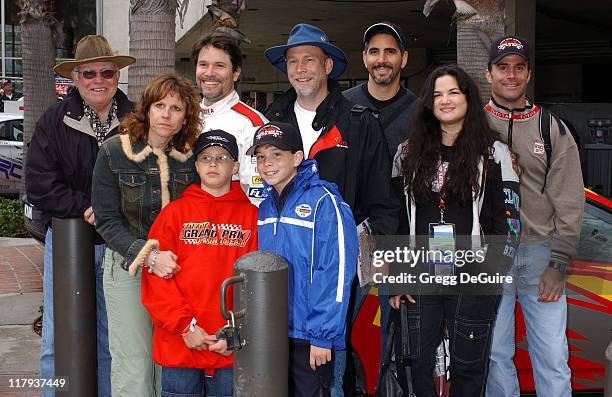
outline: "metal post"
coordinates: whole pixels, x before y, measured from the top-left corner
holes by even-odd
[[[103,17],[104,1],[102,0],[96,0],[96,34],[99,35],[104,35],[104,27],[103,23],[104,21]]]
[[[1,39],[1,66],[2,70],[1,70],[3,79],[6,75],[6,50],[5,27],[5,18],[6,14],[5,9],[5,0],[0,0],[0,8],[1,6],[0,15],[0,27],[1,31],[0,35]],[[14,42],[14,37],[13,40]]]
[[[60,393],[66,396],[93,396],[97,395],[96,316],[94,253],[94,229],[82,219],[61,219],[53,218],[52,224],[53,250],[54,343],[55,357],[55,376],[68,378],[68,390]]]
[[[231,282],[242,281],[234,285],[234,308],[241,336],[245,341],[244,347],[234,353],[234,366],[233,377],[234,397],[286,397],[288,393],[288,270],[287,264],[280,256],[267,252],[256,251],[243,256],[234,264],[235,276]],[[222,312],[224,318],[231,319],[227,312]]]
[[[606,348],[605,355],[605,370],[604,391],[604,397],[612,397],[612,339]]]

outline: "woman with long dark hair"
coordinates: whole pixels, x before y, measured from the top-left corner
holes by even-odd
[[[424,85],[411,126],[408,139],[402,146],[400,158],[396,162],[403,175],[410,235],[428,247],[428,256],[419,269],[431,276],[440,276],[427,285],[422,285],[408,297],[407,310],[410,344],[412,380],[417,397],[435,396],[433,375],[435,351],[441,341],[446,327],[450,340],[451,396],[480,396],[484,393],[492,326],[495,319],[500,290],[507,278],[488,279],[481,283],[464,283],[461,273],[472,275],[482,272],[503,277],[512,259],[513,245],[518,240],[518,201],[510,202],[507,197],[518,200],[518,176],[513,172],[509,149],[497,139],[496,133],[488,126],[477,86],[464,70],[454,65],[439,67],[430,74]],[[400,299],[394,296],[391,304],[398,308]],[[469,250],[474,254],[470,257],[464,256]],[[445,288],[444,283],[451,284],[451,289]]]

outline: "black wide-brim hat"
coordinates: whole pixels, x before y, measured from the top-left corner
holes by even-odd
[[[297,24],[292,28],[286,45],[275,46],[265,50],[265,56],[268,61],[282,73],[287,74],[287,67],[285,57],[286,50],[293,47],[308,45],[316,46],[320,48],[333,59],[333,68],[329,76],[330,79],[335,79],[344,73],[347,67],[347,58],[345,54],[341,49],[330,43],[327,34],[322,30],[312,25],[306,24]]]

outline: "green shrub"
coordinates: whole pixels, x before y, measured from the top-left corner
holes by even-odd
[[[27,231],[26,231],[23,218],[23,208],[19,199],[12,199],[0,198],[0,237],[28,237]]]

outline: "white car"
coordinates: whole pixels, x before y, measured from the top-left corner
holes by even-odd
[[[0,113],[0,196],[7,197],[18,197],[23,187],[23,178],[24,174],[23,163],[23,114],[9,113]],[[44,241],[46,228],[40,220],[41,216],[40,212],[27,202],[25,194],[23,194],[21,200],[24,205],[24,220],[26,228],[31,235],[39,240]]]
[[[22,185],[23,181],[23,114],[4,113],[0,113],[0,196],[17,196]]]

